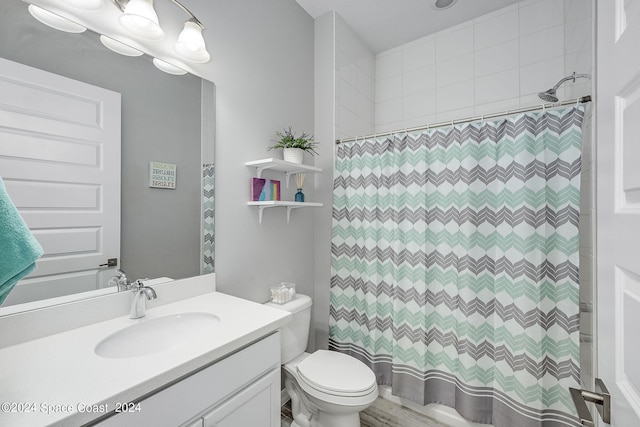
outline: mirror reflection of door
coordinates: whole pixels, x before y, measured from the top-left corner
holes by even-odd
[[[120,94],[0,58],[0,172],[10,197],[45,252],[33,273],[18,283],[3,305],[5,306],[98,289],[106,283],[106,276],[114,271],[100,266],[109,258],[120,258],[120,137],[121,105]]]

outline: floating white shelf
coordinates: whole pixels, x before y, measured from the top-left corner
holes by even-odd
[[[290,176],[296,173],[315,173],[322,172],[322,169],[313,166],[289,162],[280,159],[272,158],[264,159],[246,162],[245,165],[251,167],[255,167],[257,178],[261,178],[262,171],[267,170],[271,170],[283,172],[285,173],[286,183],[287,189],[289,186],[289,180]]]
[[[281,207],[286,207],[287,211],[287,222],[291,221],[290,220],[290,214],[293,209],[311,207],[322,207],[323,203],[305,202],[279,201],[251,201],[246,203],[250,206],[258,206],[259,210],[259,223],[261,223],[264,209],[268,208]]]

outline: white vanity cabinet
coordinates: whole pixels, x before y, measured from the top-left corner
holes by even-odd
[[[228,427],[251,426],[280,426],[280,371],[273,370],[268,374],[202,417],[204,427]],[[277,409],[273,409],[273,402],[277,402]]]
[[[142,400],[128,413],[119,413],[97,424],[100,427],[178,426],[187,427],[239,427],[243,426],[262,427],[280,427],[280,334],[277,332],[193,374]]]

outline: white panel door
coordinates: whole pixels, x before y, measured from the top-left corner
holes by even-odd
[[[597,319],[598,377],[602,378],[612,395],[611,425],[618,427],[640,426],[640,263],[640,23],[640,0],[603,0],[597,2],[598,33],[597,60],[597,125],[598,129],[597,146],[597,271]]]
[[[44,256],[38,261],[36,271],[18,283],[4,303],[8,305],[75,293],[99,288],[103,280],[100,273],[107,258],[120,258],[120,94],[0,58],[0,173],[9,195],[32,232],[44,249]]]

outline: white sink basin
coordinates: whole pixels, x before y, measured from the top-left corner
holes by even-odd
[[[210,313],[193,312],[169,315],[150,319],[142,319],[135,324],[120,330],[103,339],[95,348],[95,354],[107,358],[128,358],[144,356],[169,350],[200,340],[210,339],[211,333],[220,322],[220,318]]]

